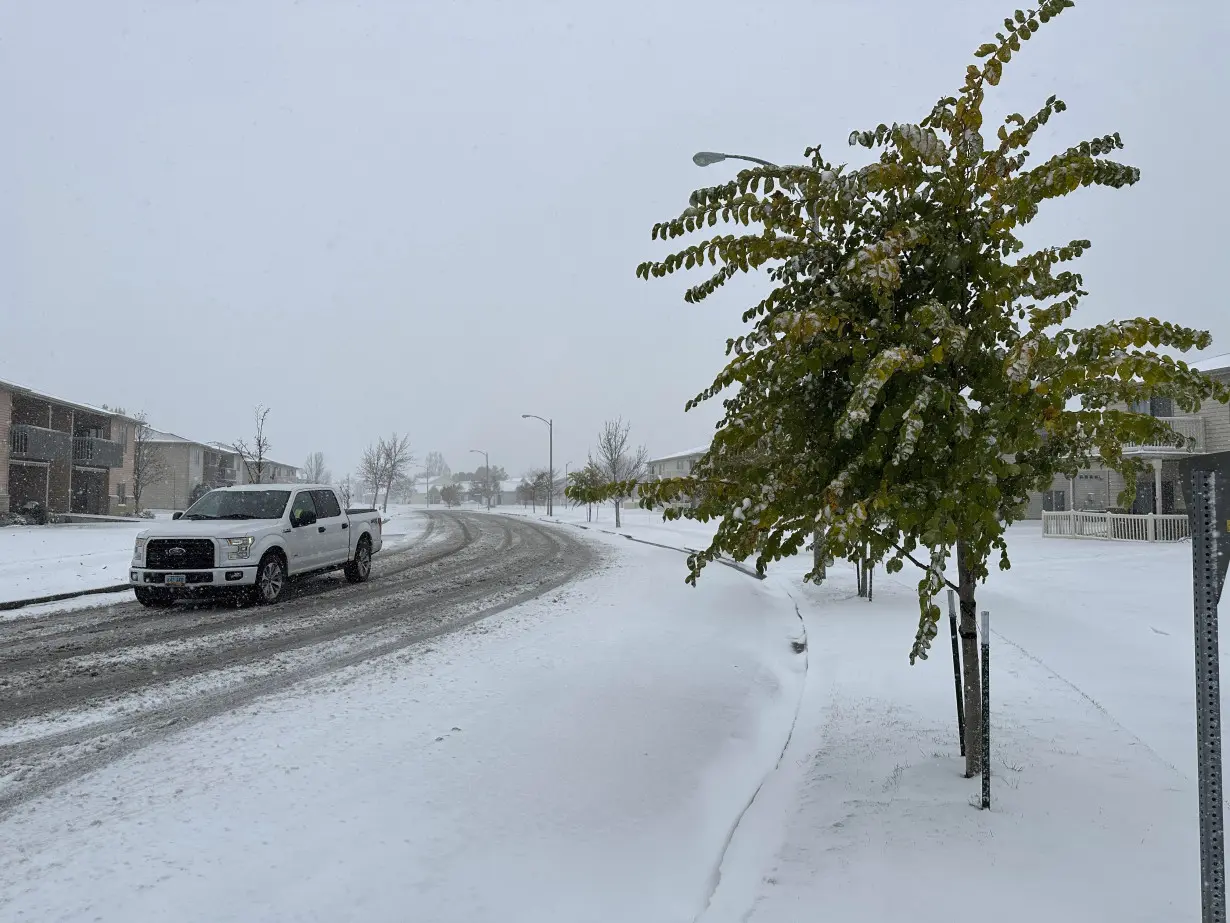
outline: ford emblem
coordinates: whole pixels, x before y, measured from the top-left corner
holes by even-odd
[[[177,557],[185,555],[187,551],[182,547],[177,546],[168,549],[165,553],[169,556],[173,556]]]

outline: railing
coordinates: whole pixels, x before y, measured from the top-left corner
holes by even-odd
[[[68,458],[72,450],[70,433],[27,424],[14,424],[10,431],[9,450],[11,457],[15,458],[50,462]]]
[[[1165,423],[1186,441],[1182,448],[1171,444],[1133,444],[1125,443],[1123,447],[1124,453],[1129,455],[1152,454],[1180,454],[1203,453],[1205,444],[1205,419],[1198,416],[1183,416],[1179,417],[1162,417],[1156,418]]]
[[[1042,514],[1042,531],[1044,536],[1124,541],[1163,542],[1180,542],[1190,538],[1189,520],[1187,514],[1120,514],[1104,512],[1084,512],[1078,511],[1044,512]]]
[[[116,468],[123,467],[124,447],[119,443],[96,437],[74,437],[72,441],[73,445],[73,461],[77,464],[99,467]]]

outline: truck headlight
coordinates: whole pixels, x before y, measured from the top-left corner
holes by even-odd
[[[133,557],[133,564],[143,564],[145,551],[146,539],[138,538],[135,541]]]
[[[254,536],[242,536],[244,537],[228,538],[222,540],[227,549],[226,560],[240,560],[249,558],[254,541]]]

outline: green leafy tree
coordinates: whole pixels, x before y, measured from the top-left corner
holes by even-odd
[[[568,483],[565,487],[565,497],[575,506],[585,505],[587,509],[587,521],[592,521],[594,505],[609,499],[606,492],[606,480],[598,464],[591,458],[584,467],[569,474]]]
[[[977,583],[986,579],[992,553],[1007,570],[1006,526],[1023,516],[1030,494],[1096,460],[1124,471],[1132,492],[1136,470],[1123,453],[1125,443],[1183,442],[1163,421],[1129,411],[1136,401],[1157,395],[1192,413],[1206,397],[1230,398],[1225,388],[1157,348],[1184,351],[1210,345],[1208,333],[1145,317],[1080,328],[1068,324],[1083,292],[1081,276],[1066,266],[1091,246],[1085,239],[1026,253],[1018,234],[1045,202],[1089,185],[1119,188],[1138,182],[1139,171],[1105,156],[1123,146],[1118,133],[1092,138],[1028,168],[1029,144],[1040,127],[1067,107],[1053,95],[1030,117],[1015,113],[992,131],[983,129],[983,95],[1040,27],[1074,4],[1071,0],[1044,0],[1035,11],[1017,11],[992,42],[980,46],[957,95],[944,97],[919,121],[854,132],[848,142],[880,153],[862,168],[832,163],[811,147],[803,165],[747,168],[728,184],[696,191],[681,216],[653,227],[653,239],[673,240],[723,222],[760,228],[740,235],[717,234],[637,269],[639,277],[655,278],[710,264],[720,268],[685,293],[686,302],[701,302],[737,274],[767,270],[773,290],[743,315],[751,331],[728,341],[728,364],[686,408],[725,394],[725,414],[710,449],[688,477],[641,485],[642,506],[664,505],[684,495],[699,498],[694,509],[668,508],[667,518],[721,519],[711,546],[689,558],[689,583],[719,554],[756,559],[757,569],[796,552],[814,535],[819,541],[812,578],[828,555],[883,563],[893,573],[909,561],[923,570],[918,586],[920,621],[909,660],[927,656],[941,613],[934,599],[947,586],[959,592],[965,668],[968,774],[980,771],[980,694],[975,624]]]

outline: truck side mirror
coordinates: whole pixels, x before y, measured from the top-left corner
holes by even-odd
[[[173,513],[172,520],[179,520],[183,516],[183,512],[177,511]]]

